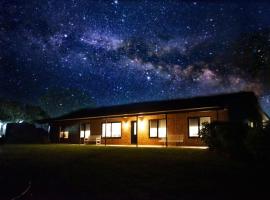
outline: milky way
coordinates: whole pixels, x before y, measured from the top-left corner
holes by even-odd
[[[244,90],[253,90],[259,97],[263,108],[270,114],[270,3],[265,2],[247,3],[241,1],[232,3],[227,2],[173,1],[123,1],[119,0],[109,1],[63,1],[2,1],[0,5],[0,97],[24,102],[32,104],[39,104],[41,98],[50,90],[58,90],[73,91],[90,97],[92,102],[99,106],[154,100],[188,97]],[[73,92],[67,93],[67,97],[73,102],[75,98]],[[57,102],[61,107],[65,107],[65,102]],[[70,104],[63,110],[70,111]]]

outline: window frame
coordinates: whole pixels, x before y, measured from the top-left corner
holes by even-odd
[[[87,137],[86,136],[87,126],[89,126],[89,136],[91,135],[91,124],[87,122],[85,123],[80,123],[80,139],[82,139],[89,138]],[[83,132],[83,137],[81,137],[81,132]]]
[[[59,129],[59,139],[61,140],[65,140],[69,139],[69,134],[70,136],[69,131],[66,130],[66,127],[64,127],[60,126]]]
[[[122,137],[122,122],[120,121],[115,121],[113,122],[102,122],[101,125],[101,138],[103,139],[107,138],[105,139],[121,139]],[[114,123],[120,123],[121,128],[120,131],[120,137],[113,137],[112,134],[112,124]],[[103,124],[105,124],[105,131],[106,129],[106,124],[111,124],[111,136],[107,137],[109,136],[106,136],[106,130],[105,133],[105,138],[102,133],[103,133]]]
[[[198,116],[196,117],[188,117],[188,138],[201,138],[200,134],[201,128],[200,130],[201,118],[209,117],[210,119],[210,124],[212,120],[211,121],[211,116]],[[198,136],[190,136],[190,119],[197,119],[198,121]]]
[[[150,139],[159,139],[166,138],[166,136],[164,137],[159,137],[159,123],[160,125],[159,121],[164,120],[165,120],[165,124],[166,134],[167,136],[167,122],[166,118],[161,118],[163,119],[149,119],[149,129],[148,130],[149,134],[148,134]],[[156,121],[157,123],[157,128],[156,126],[157,130],[157,136],[155,137],[151,137],[150,134],[151,125],[151,121]]]

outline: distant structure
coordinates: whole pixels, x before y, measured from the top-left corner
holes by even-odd
[[[6,133],[6,130],[7,122],[1,121],[0,119],[0,138],[4,137],[5,133]]]

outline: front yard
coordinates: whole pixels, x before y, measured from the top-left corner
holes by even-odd
[[[197,149],[161,148],[140,148],[92,146],[88,145],[4,145],[0,146],[0,199],[11,199],[25,190],[30,183],[30,189],[22,199],[115,199],[228,199],[249,198],[254,197],[259,198],[268,193],[267,184],[263,182],[268,173],[266,167],[243,163],[229,160],[206,150]]]

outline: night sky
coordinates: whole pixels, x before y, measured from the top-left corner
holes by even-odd
[[[126,1],[116,0],[108,1],[72,0],[44,1],[46,0],[26,1],[1,0],[0,5],[0,97],[32,104],[44,104],[44,96],[50,95],[55,97],[54,102],[60,108],[69,111],[73,109],[72,102],[80,100],[79,104],[87,105],[89,101],[97,106],[120,104],[136,102],[188,97],[246,90],[252,90],[259,96],[262,107],[270,114],[270,5],[267,1],[250,3],[242,1],[231,3],[227,1],[183,1],[163,0]],[[63,97],[58,99],[57,94]]]

